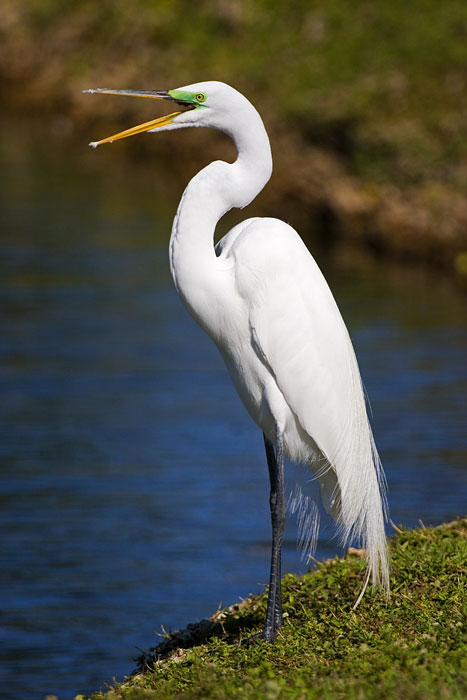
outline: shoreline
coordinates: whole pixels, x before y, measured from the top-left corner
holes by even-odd
[[[461,519],[439,526],[403,530],[395,526],[396,534],[389,539],[391,558],[391,598],[388,603],[380,592],[368,590],[356,610],[351,609],[365,572],[361,550],[350,549],[345,557],[319,562],[316,568],[301,576],[286,574],[283,578],[284,625],[274,644],[247,642],[262,625],[267,593],[253,595],[223,610],[217,610],[210,619],[190,624],[183,630],[165,634],[164,640],[137,659],[138,666],[131,676],[91,696],[94,700],[169,700],[175,697],[186,700],[196,700],[201,697],[214,700],[289,698],[397,698],[457,700],[465,689],[465,647],[462,640],[462,570],[465,565],[467,520]],[[78,695],[75,700],[89,700],[88,696]]]

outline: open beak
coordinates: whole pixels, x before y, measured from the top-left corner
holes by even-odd
[[[96,142],[91,142],[89,145],[95,148],[100,145],[122,139],[140,133],[149,131],[171,124],[175,117],[179,115],[182,111],[178,111],[168,115],[149,121],[125,130]],[[83,90],[84,93],[91,93],[110,94],[157,99],[166,99],[181,104],[185,104],[176,100],[166,91],[134,90],[119,90],[113,89],[100,88],[96,89]],[[190,104],[186,107],[192,108]]]

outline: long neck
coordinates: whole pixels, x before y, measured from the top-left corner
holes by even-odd
[[[269,179],[272,171],[272,161],[269,140],[260,116],[250,104],[247,124],[244,128],[231,129],[227,132],[234,141],[238,152],[237,160],[230,164],[223,161],[215,161],[203,169],[192,179],[183,193],[173,225],[170,243],[170,266],[175,285],[186,306],[199,323],[209,332],[209,307],[222,290],[222,284],[218,284],[220,264],[214,250],[214,233],[218,220],[233,207],[242,208],[251,202],[263,188]]]

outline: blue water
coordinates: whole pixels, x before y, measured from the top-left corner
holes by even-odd
[[[5,700],[32,700],[53,693],[66,700],[131,672],[137,651],[156,645],[161,627],[174,630],[260,589],[267,579],[269,554],[268,483],[261,436],[238,400],[215,348],[188,316],[171,286],[166,251],[171,219],[181,184],[154,178],[166,164],[128,165],[117,148],[88,153],[50,136],[46,147],[35,138],[18,138],[0,143],[2,228],[0,241],[1,367],[0,519],[2,532],[0,697]],[[352,335],[372,405],[374,432],[387,473],[391,517],[401,525],[437,524],[466,511],[465,298],[441,276],[362,259],[346,249],[317,256],[338,299]],[[284,549],[284,570],[305,571],[295,548],[295,522],[289,522]],[[325,527],[317,556],[333,556],[338,550]]]

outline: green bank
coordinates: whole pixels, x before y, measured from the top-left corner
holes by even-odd
[[[286,622],[275,644],[247,641],[261,629],[266,603],[265,594],[251,597],[224,611],[217,611],[211,619],[190,625],[186,630],[167,635],[158,647],[139,658],[139,670],[123,683],[93,696],[93,700],[193,700],[201,698],[216,700],[260,700],[291,699],[386,698],[419,700],[460,699],[467,695],[466,611],[465,578],[467,559],[467,523],[465,519],[437,527],[398,532],[391,540],[392,596],[388,604],[379,593],[367,592],[356,611],[351,610],[363,581],[364,565],[358,552],[322,563],[313,571],[301,577],[285,575],[283,597]]]

